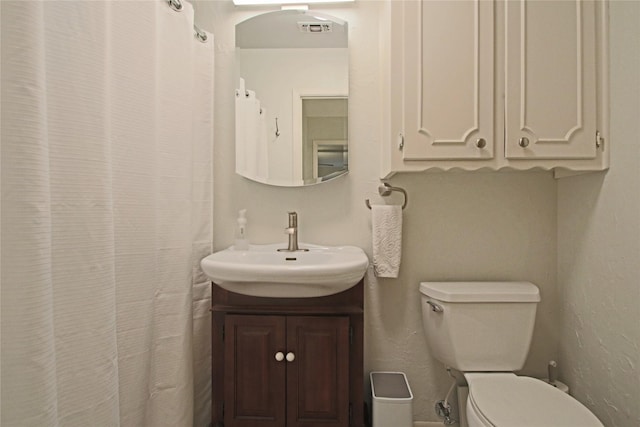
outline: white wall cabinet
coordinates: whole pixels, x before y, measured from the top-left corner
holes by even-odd
[[[437,169],[488,170],[510,169],[523,170],[537,168],[556,171],[558,177],[566,173],[602,170],[608,168],[608,145],[603,144],[607,131],[606,50],[607,0],[545,1],[519,0],[501,1],[479,0],[449,1],[445,0],[405,1],[390,0],[383,11],[388,37],[383,44],[383,54],[388,63],[385,76],[385,138],[382,159],[382,177],[387,178],[397,172]]]

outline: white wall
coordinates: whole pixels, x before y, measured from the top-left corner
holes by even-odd
[[[369,273],[365,291],[365,370],[399,370],[407,373],[414,395],[414,419],[437,421],[433,409],[435,401],[445,397],[449,384],[444,368],[430,356],[422,330],[418,287],[421,280],[469,279],[530,280],[541,287],[542,297],[531,355],[525,369],[527,373],[544,375],[547,360],[557,356],[556,315],[556,183],[548,173],[459,173],[403,175],[393,179],[391,184],[405,187],[410,197],[404,220],[404,255],[400,278],[377,280]],[[216,250],[232,244],[237,209],[248,208],[248,236],[253,243],[283,242],[288,210],[299,211],[300,240],[316,243],[358,245],[371,254],[370,214],[363,202],[368,198],[374,203],[383,202],[377,194],[381,137],[381,109],[380,74],[378,1],[358,1],[350,5],[317,9],[349,21],[350,79],[349,117],[350,172],[347,176],[316,186],[301,188],[279,188],[262,185],[237,176],[234,172],[234,101],[233,96],[234,24],[257,13],[234,7],[231,1],[195,1],[197,25],[214,32],[216,45],[215,190],[214,226]],[[387,202],[400,202],[395,197]]]
[[[640,425],[640,127],[640,2],[613,0],[610,4],[610,57],[611,123],[610,127],[611,167],[606,174],[593,174],[564,179],[558,183],[558,284],[561,291],[560,356],[561,378],[570,385],[574,396],[588,405],[606,426],[629,427]]]

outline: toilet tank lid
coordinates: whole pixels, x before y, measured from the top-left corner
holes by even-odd
[[[429,297],[446,302],[458,302],[462,303],[469,302],[540,302],[540,297],[539,290],[536,285],[530,282],[496,281],[488,282],[451,282],[420,282],[420,292]]]

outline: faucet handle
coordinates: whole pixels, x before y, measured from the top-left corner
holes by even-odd
[[[297,212],[293,211],[292,212],[288,212],[288,216],[289,228],[292,228],[297,227]]]
[[[284,234],[293,235],[295,232],[295,228],[291,227],[288,227],[284,229]]]

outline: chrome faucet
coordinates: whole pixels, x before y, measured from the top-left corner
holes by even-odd
[[[288,247],[285,249],[278,249],[278,251],[285,251],[289,252],[302,251],[306,251],[309,249],[300,249],[298,245],[298,229],[297,212],[288,212],[288,226],[289,227],[285,228],[285,233],[288,234]]]

